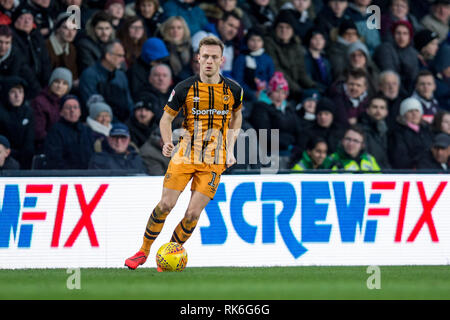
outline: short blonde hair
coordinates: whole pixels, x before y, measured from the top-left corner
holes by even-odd
[[[222,54],[223,54],[224,48],[224,44],[220,39],[215,36],[207,36],[203,38],[202,38],[199,44],[198,48],[198,52],[200,52],[201,47],[205,45],[216,45],[220,47],[221,49]]]

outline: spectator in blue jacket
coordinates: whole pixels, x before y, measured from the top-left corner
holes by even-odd
[[[125,52],[122,45],[119,41],[115,40],[106,46],[101,60],[85,70],[82,74],[80,80],[80,90],[81,98],[84,104],[88,101],[89,97],[95,94],[99,94],[103,96],[106,103],[113,109],[114,120],[125,121],[128,119],[130,113],[134,106],[130,91],[128,80],[126,75],[120,68],[125,56]],[[87,116],[87,111],[85,108],[83,116]]]
[[[182,16],[185,20],[189,27],[191,34],[194,34],[199,31],[205,28],[208,23],[208,21],[204,12],[196,2],[196,0],[169,0],[163,4],[164,14],[163,19],[165,20],[172,16]]]
[[[146,174],[147,170],[142,159],[134,146],[130,145],[130,133],[128,127],[120,122],[113,125],[108,138],[101,142],[101,151],[94,154],[89,163],[89,169],[116,169],[131,170]]]
[[[232,72],[232,77],[244,88],[244,100],[251,102],[257,100],[260,92],[265,89],[275,71],[275,67],[272,59],[266,52],[265,54],[263,35],[261,31],[256,28],[253,28],[248,31],[246,38],[247,49],[235,59]]]
[[[60,169],[64,170],[71,169],[87,169],[90,158],[93,152],[93,146],[94,142],[90,131],[88,127],[80,121],[81,111],[79,100],[75,95],[66,95],[61,99],[60,108],[61,119],[51,127],[45,140],[44,145],[45,154],[47,158],[47,165],[48,169]]]

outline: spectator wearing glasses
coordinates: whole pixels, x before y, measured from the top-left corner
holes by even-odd
[[[147,38],[147,35],[144,26],[143,20],[138,16],[132,16],[126,18],[117,33],[117,37],[123,45],[125,50],[125,61],[127,69],[131,67],[135,62],[138,58],[141,53],[142,47]]]
[[[332,154],[325,160],[324,167],[334,170],[359,171],[379,171],[380,168],[375,158],[365,151],[365,135],[363,130],[358,126],[352,126],[347,129],[336,152]]]

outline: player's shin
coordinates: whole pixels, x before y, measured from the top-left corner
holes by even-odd
[[[186,218],[183,218],[177,226],[174,231],[171,240],[171,242],[176,242],[182,245],[189,239],[197,224],[198,220],[199,219],[195,219],[191,220]]]
[[[158,236],[162,229],[169,211],[163,212],[157,205],[152,212],[148,220],[146,228],[143,239],[143,243],[140,251],[143,251],[148,257],[150,250],[151,246]]]

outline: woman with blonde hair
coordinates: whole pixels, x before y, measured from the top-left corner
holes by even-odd
[[[193,74],[190,63],[193,55],[190,32],[186,22],[184,18],[180,16],[173,16],[168,19],[161,25],[160,30],[161,35],[165,43],[170,55],[170,60],[169,64],[173,72],[174,80],[177,82],[185,79]]]

